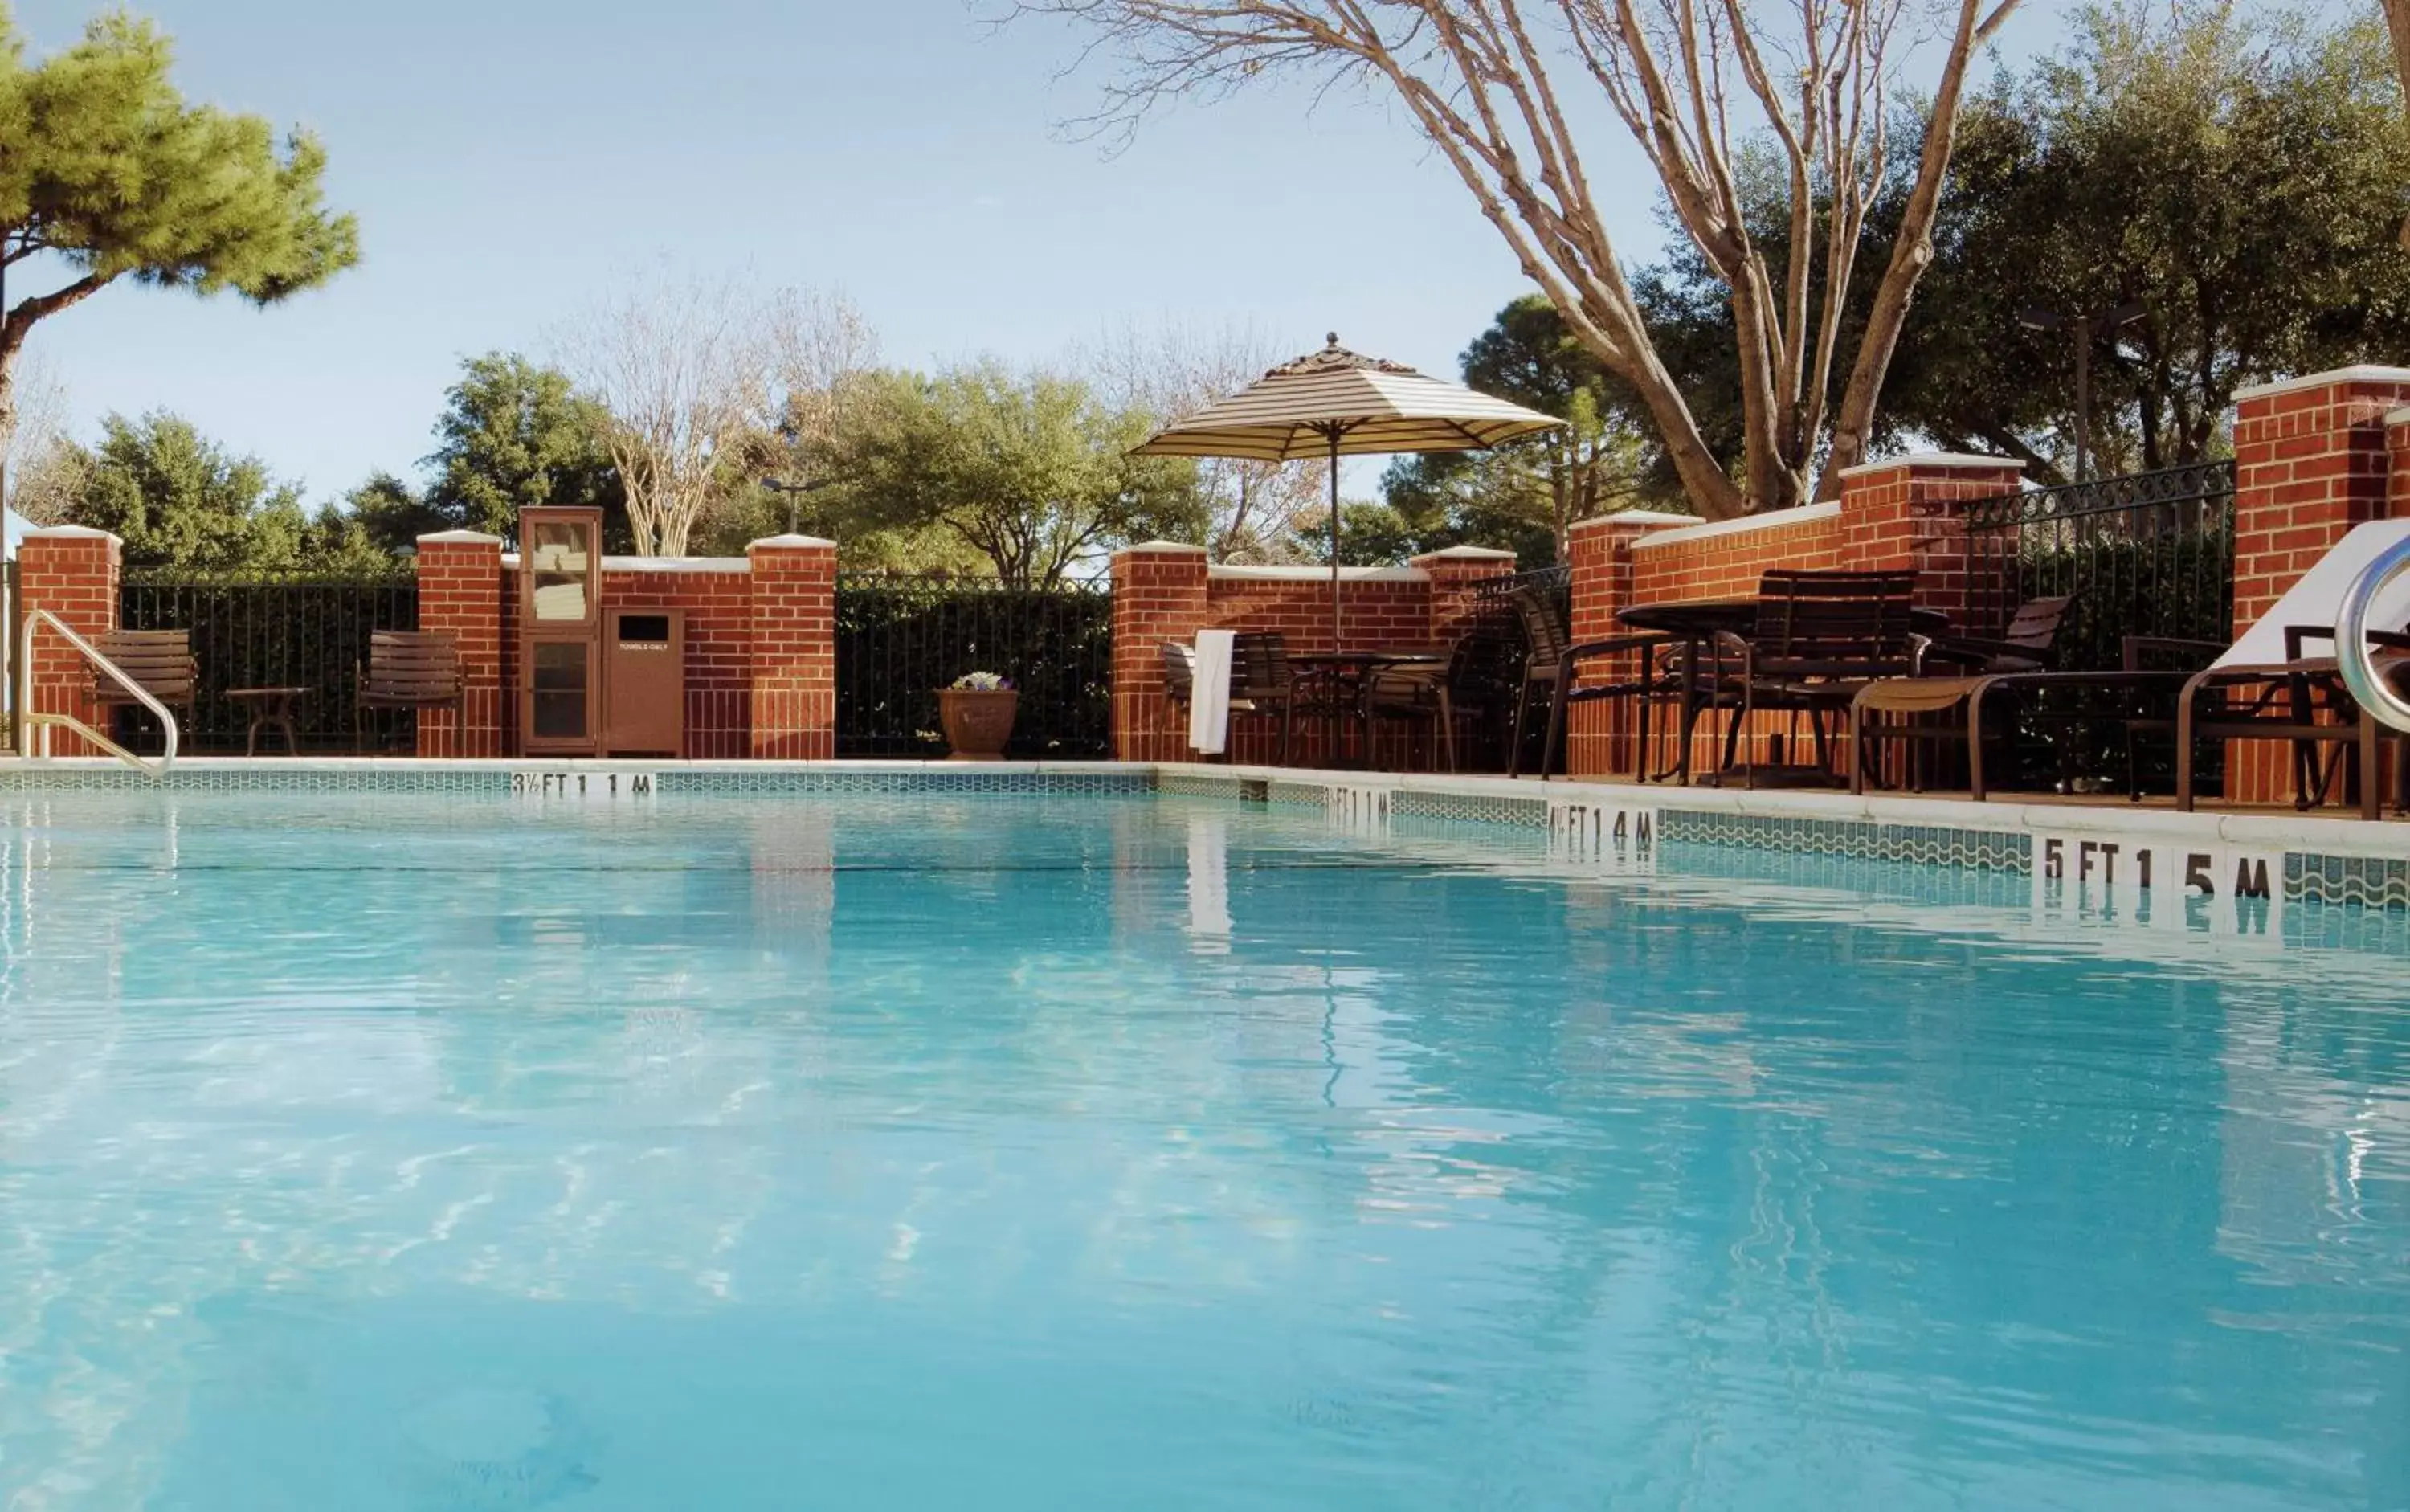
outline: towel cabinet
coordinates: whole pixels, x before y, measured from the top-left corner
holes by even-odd
[[[575,757],[598,755],[602,740],[602,669],[601,664],[602,511],[594,508],[534,506],[521,510],[519,524],[521,556],[515,606],[517,625],[518,745],[523,754]]]

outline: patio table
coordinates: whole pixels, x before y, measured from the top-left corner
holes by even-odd
[[[1365,651],[1291,653],[1287,660],[1301,682],[1314,687],[1328,734],[1328,757],[1335,768],[1342,762],[1341,718],[1351,709],[1363,732],[1363,763],[1369,769],[1372,762],[1372,734],[1370,715],[1363,697],[1373,674],[1389,667],[1437,663],[1446,660],[1442,654],[1428,650],[1401,648]]]
[[[263,728],[273,727],[281,732],[285,741],[287,755],[298,755],[298,741],[292,719],[294,701],[314,691],[305,685],[227,689],[226,698],[245,709],[249,720],[246,741],[246,757],[256,756],[259,737]]]
[[[1644,769],[1643,779],[1662,780],[1673,777],[1687,786],[1691,778],[1691,746],[1696,723],[1708,705],[1700,676],[1701,652],[1721,632],[1744,634],[1755,626],[1760,600],[1752,597],[1677,601],[1630,606],[1619,612],[1618,618],[1632,630],[1668,635],[1683,642],[1680,706],[1680,731],[1676,765],[1650,778]],[[1910,626],[1918,635],[1931,636],[1948,631],[1951,622],[1941,611],[1919,606],[1910,610]]]

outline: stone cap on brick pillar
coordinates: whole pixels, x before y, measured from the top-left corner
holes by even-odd
[[[114,545],[123,545],[121,538],[103,529],[73,525],[58,525],[29,529],[21,539],[29,540],[104,540]]]
[[[795,533],[785,533],[779,535],[755,540],[747,545],[746,550],[748,556],[757,551],[806,550],[835,549],[835,543],[828,539]]]
[[[1471,561],[1474,562],[1511,561],[1517,560],[1517,554],[1514,550],[1461,545],[1420,554],[1409,559],[1411,564],[1418,564],[1428,561]]]
[[[1694,526],[1704,523],[1699,516],[1664,511],[1643,509],[1628,509],[1586,518],[1575,522],[1569,527],[1568,535],[1581,535],[1602,531],[1614,530],[1640,531]]]
[[[2236,404],[2306,390],[2349,385],[2410,385],[2410,368],[2368,364],[2359,364],[2236,389],[2232,397]]]
[[[1940,472],[1951,471],[2023,471],[2026,463],[2019,458],[1974,454],[1928,452],[1911,454],[1893,458],[1866,462],[1842,470],[1838,475],[1847,480],[1899,470]]]
[[[464,530],[457,530],[423,534],[415,538],[417,544],[457,545],[489,545],[499,547],[505,544],[501,535]]]
[[[1187,544],[1157,540],[1128,545],[1118,549],[1112,555],[1116,558],[1128,555],[1191,554],[1201,557],[1207,555],[1206,547]]]

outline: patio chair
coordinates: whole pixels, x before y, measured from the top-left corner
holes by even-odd
[[[1445,662],[1402,663],[1374,667],[1367,678],[1364,692],[1364,715],[1367,724],[1366,749],[1372,749],[1372,729],[1383,718],[1430,723],[1436,728],[1447,772],[1461,772],[1457,729],[1459,720],[1466,719],[1484,725],[1503,689],[1497,664],[1506,651],[1497,637],[1477,632],[1458,638]]]
[[[198,666],[191,648],[189,630],[118,630],[103,632],[94,643],[101,655],[189,727],[197,697]],[[96,666],[91,668],[91,693],[103,728],[109,728],[121,709],[142,706],[140,699]]]
[[[368,717],[373,709],[422,710],[446,708],[465,714],[465,683],[455,641],[445,633],[427,632],[376,631],[371,632],[370,664],[359,672],[355,708],[356,751],[366,751]]]
[[[1287,662],[1284,636],[1270,632],[1248,632],[1234,636],[1231,675],[1230,713],[1268,713],[1277,705],[1281,717],[1277,764],[1288,764],[1294,724],[1295,679]],[[1185,707],[1193,699],[1196,670],[1195,647],[1187,643],[1165,642],[1161,647],[1168,696],[1174,705]]]
[[[2031,599],[2018,608],[2001,636],[1981,637],[1953,632],[1932,637],[1924,647],[1917,676],[1880,680],[1862,689],[1851,705],[1852,763],[1851,791],[1862,794],[1870,777],[1879,771],[1879,743],[1892,739],[1909,744],[1907,785],[1914,791],[1923,789],[1924,749],[1931,744],[1966,740],[1968,729],[1963,720],[1938,723],[1919,717],[1956,712],[1986,676],[2050,671],[2054,662],[2058,633],[2073,603],[2072,595]],[[1936,669],[1963,669],[1960,675],[1936,674]],[[1885,716],[1900,716],[1900,723],[1888,722]]]
[[[1560,691],[1571,685],[1568,652],[1575,652],[1566,609],[1555,592],[1537,583],[1518,585],[1508,596],[1523,635],[1526,654],[1518,679],[1510,677],[1516,686],[1508,750],[1507,776],[1519,776],[1528,721],[1537,697],[1550,711],[1549,733],[1542,752],[1539,775],[1545,778],[1554,770],[1558,756],[1558,739],[1562,728]],[[1576,661],[1607,654],[1594,649]],[[1604,691],[1590,691],[1587,697],[1605,697]]]
[[[1570,705],[1591,702],[1634,702],[1637,705],[1634,773],[1647,780],[1652,705],[1681,694],[1683,674],[1674,653],[1683,645],[1678,638],[1658,633],[1633,633],[1564,647],[1560,653],[1557,667],[1548,680],[1550,709],[1541,776],[1548,776],[1566,737]],[[1581,680],[1580,664],[1610,660],[1618,663],[1616,671]]]
[[[1861,690],[1882,679],[1909,676],[1917,670],[1921,643],[1913,629],[1915,574],[1911,572],[1822,572],[1778,570],[1763,576],[1753,627],[1746,635],[1726,632],[1717,637],[1710,694],[1715,705],[1733,711],[1721,764],[1727,774],[1737,765],[1739,741],[1759,713],[1807,714],[1815,743],[1815,771],[1830,778],[1831,734],[1825,728],[1828,716],[1837,725],[1849,717]],[[1761,765],[1753,761],[1742,768],[1746,786],[1757,786]]]
[[[1964,667],[1974,673],[1988,675],[2052,670],[2059,632],[2075,601],[2072,595],[2029,599],[2018,607],[2003,632],[1996,638],[1951,632],[1931,637],[1923,654],[1922,666],[1929,674],[1938,666]]]

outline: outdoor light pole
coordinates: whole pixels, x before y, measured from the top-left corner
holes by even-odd
[[[2074,482],[2086,481],[2089,449],[2090,352],[2095,337],[2105,334],[2113,341],[2121,328],[2146,314],[2146,307],[2137,299],[2114,306],[2069,316],[2037,306],[2028,306],[2019,313],[2019,325],[2033,330],[2072,330],[2075,342],[2076,387]]]
[[[761,487],[786,497],[788,509],[787,534],[796,533],[798,526],[798,501],[803,497],[818,491],[829,486],[831,480],[823,479],[799,484],[791,484],[776,477],[764,477],[760,480]]]

